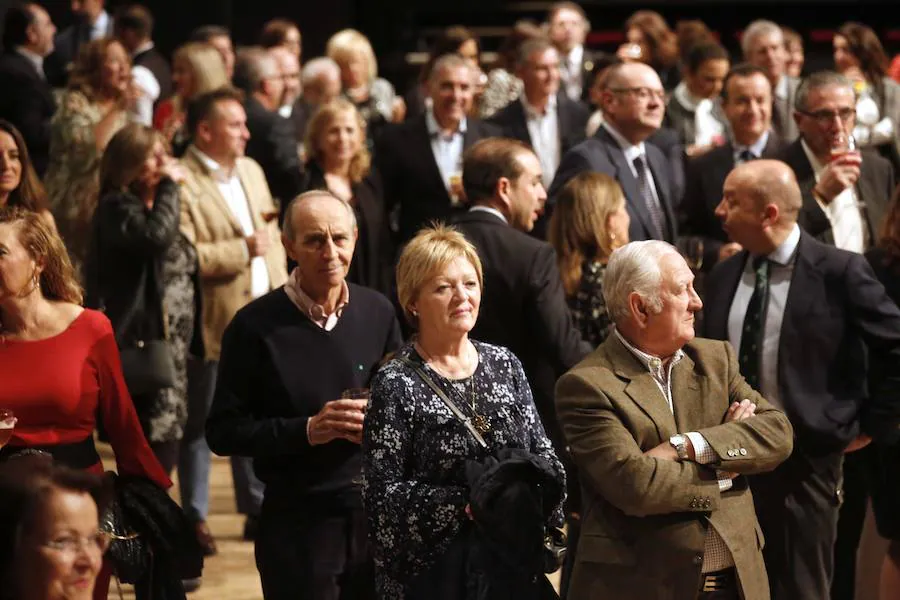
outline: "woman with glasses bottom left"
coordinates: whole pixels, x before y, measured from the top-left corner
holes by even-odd
[[[100,476],[55,465],[48,455],[22,455],[0,463],[0,592],[0,600],[90,600],[109,539],[99,531],[99,516],[105,504]]]

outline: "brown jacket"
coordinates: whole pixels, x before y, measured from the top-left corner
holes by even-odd
[[[181,208],[181,230],[195,246],[198,254],[202,309],[202,333],[206,360],[218,360],[224,331],[236,312],[251,300],[251,269],[243,231],[206,167],[189,148],[182,160],[189,174],[183,188]],[[265,223],[261,213],[276,210],[262,170],[251,158],[240,158],[237,163],[237,172],[247,198],[255,230],[265,227],[270,230],[272,243],[265,257],[271,290],[284,284],[287,278],[285,253],[276,222]]]
[[[719,458],[718,469],[745,475],[772,470],[792,453],[792,430],[787,417],[754,391],[740,375],[734,351],[727,342],[696,339],[683,348],[685,355],[672,369],[673,414],[649,372],[614,334],[609,337],[598,349],[558,381],[555,400],[561,425],[581,477],[584,493],[581,536],[568,596],[573,600],[612,598],[619,600],[689,600],[697,597],[707,527],[715,527],[733,554],[744,600],[768,600],[768,582],[761,551],[763,543],[746,477],[737,477],[731,490],[721,493],[713,470],[690,461],[676,462],[646,457],[642,455],[676,433],[697,432],[703,435]],[[729,403],[746,398],[759,405],[754,418],[722,425]]]

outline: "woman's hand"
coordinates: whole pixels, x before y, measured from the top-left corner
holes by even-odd
[[[174,159],[169,158],[162,168],[162,174],[172,179],[175,183],[180,185],[184,183],[187,177],[187,170],[181,163]]]
[[[407,107],[405,101],[399,96],[394,98],[392,105],[392,115],[391,119],[393,123],[398,123],[404,121],[407,111]]]

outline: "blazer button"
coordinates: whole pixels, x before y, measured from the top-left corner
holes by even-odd
[[[741,448],[740,450],[740,454],[741,456],[745,456],[747,455],[747,451],[745,448]]]
[[[703,555],[699,554],[698,554],[693,557],[692,561],[694,565],[702,565],[703,559]]]
[[[729,449],[727,452],[727,455],[730,457],[734,457],[734,451],[733,449]]]

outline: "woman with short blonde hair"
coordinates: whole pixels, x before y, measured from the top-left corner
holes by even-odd
[[[404,313],[418,334],[374,376],[363,436],[363,497],[374,545],[378,597],[412,600],[440,597],[448,600],[463,599],[468,574],[465,558],[479,541],[478,532],[490,526],[485,505],[480,502],[482,488],[465,476],[496,459],[501,465],[510,455],[526,459],[542,474],[533,480],[520,475],[508,482],[531,494],[543,495],[541,512],[514,525],[535,534],[526,547],[542,547],[544,525],[561,525],[565,483],[564,470],[543,430],[521,362],[507,349],[471,340],[468,335],[477,321],[482,289],[482,267],[474,246],[452,228],[440,225],[420,231],[403,250],[397,266],[397,293]],[[546,581],[539,567],[501,536],[491,539],[498,551],[518,565],[493,593],[514,589],[531,598]],[[516,511],[511,511],[492,517],[502,521]]]
[[[338,98],[321,106],[313,116],[307,128],[305,144],[306,161],[301,191],[327,190],[353,207],[358,226],[358,236],[353,258],[347,276],[348,281],[378,290],[387,295],[392,295],[392,272],[394,253],[384,207],[383,189],[380,178],[374,169],[366,142],[366,124],[354,105],[346,98]]]
[[[596,347],[606,338],[611,322],[607,314],[602,291],[602,284],[607,262],[613,251],[629,242],[628,229],[630,221],[623,192],[617,181],[605,174],[584,171],[565,185],[559,194],[549,226],[549,241],[556,251],[558,263],[570,311],[582,337]]]

